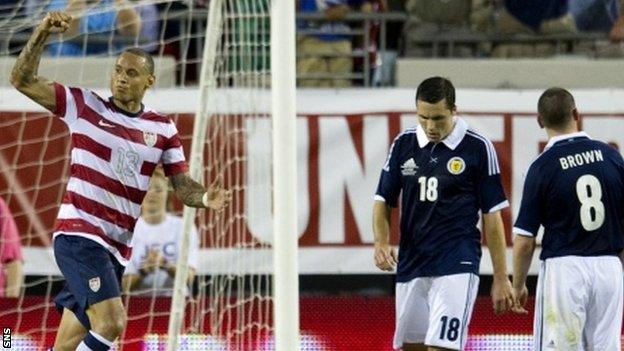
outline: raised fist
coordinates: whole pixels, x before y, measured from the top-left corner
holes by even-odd
[[[43,20],[41,24],[42,28],[50,33],[63,33],[69,28],[72,18],[73,17],[66,12],[61,12],[56,11],[47,13]]]

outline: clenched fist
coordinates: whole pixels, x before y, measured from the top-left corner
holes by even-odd
[[[72,16],[66,12],[62,12],[54,11],[46,14],[40,25],[43,30],[52,33],[63,33],[69,28]]]

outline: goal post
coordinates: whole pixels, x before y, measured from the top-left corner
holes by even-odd
[[[210,90],[216,87],[214,68],[217,45],[221,34],[221,8],[224,0],[212,0],[210,4],[207,18],[201,69],[198,91],[199,91],[193,131],[192,143],[189,160],[189,173],[193,179],[202,179],[203,156],[208,118],[207,109]],[[174,351],[178,349],[180,332],[182,328],[186,303],[188,272],[189,237],[194,226],[197,210],[191,207],[185,206],[183,213],[184,228],[176,267],[176,274],[174,284],[174,291],[171,303],[171,310],[168,328],[167,351]]]
[[[297,214],[297,198],[296,119],[295,20],[295,2],[288,0],[273,0],[271,11],[271,59],[272,67],[280,67],[272,71],[272,97],[273,149],[274,233],[273,251],[274,255],[274,306],[276,351],[299,350],[299,303]]]
[[[185,233],[178,254],[173,295],[162,295],[163,289],[150,287],[122,296],[128,315],[127,326],[113,350],[161,350],[166,348],[181,350],[297,350],[299,333],[296,212],[286,212],[297,208],[295,174],[294,2],[279,0],[215,0],[208,2],[211,9],[196,8],[193,1],[185,9],[178,1],[160,0],[131,3],[144,14],[153,14],[144,24],[158,24],[158,28],[149,41],[126,38],[109,31],[49,39],[76,44],[79,55],[71,57],[46,53],[42,59],[40,75],[70,86],[79,86],[92,90],[105,100],[109,96],[108,81],[115,59],[123,49],[137,43],[151,51],[156,63],[156,86],[145,95],[146,106],[169,115],[176,124],[189,159],[191,176],[206,185],[218,178],[233,195],[232,203],[221,213],[208,210],[184,209],[178,201],[173,204],[173,215],[183,214]],[[13,330],[17,345],[35,345],[29,349],[43,349],[52,346],[60,318],[52,301],[64,283],[53,257],[50,237],[69,175],[71,144],[68,128],[63,122],[10,87],[2,87],[0,119],[0,194],[13,211],[24,247],[25,272],[29,278],[15,304],[0,306],[0,320]],[[0,13],[0,19],[21,24],[19,36],[0,24],[1,63],[5,68],[4,81],[24,41],[46,12],[47,3],[18,0],[14,11]],[[199,258],[193,267],[186,258],[193,257],[191,227],[197,228]],[[192,267],[195,272],[195,283],[187,287],[187,275]],[[93,54],[86,43],[93,43],[104,51]],[[271,67],[280,67],[278,77],[273,76]],[[197,62],[201,62],[201,74],[194,71]],[[195,78],[200,81],[199,88],[192,87]]]
[[[211,332],[226,339],[235,338],[234,347],[295,351],[299,349],[299,327],[297,245],[296,179],[295,42],[295,31],[294,3],[286,0],[247,0],[235,2],[212,0],[210,4],[201,67],[197,108],[195,116],[190,162],[190,172],[194,178],[210,182],[216,177],[223,178],[225,187],[233,187],[234,202],[242,198],[236,195],[251,189],[237,189],[237,182],[231,175],[244,167],[247,179],[245,184],[263,188],[273,194],[267,203],[273,210],[273,217],[265,219],[273,231],[272,237],[264,237],[269,241],[260,243],[238,238],[234,247],[217,244],[215,249],[228,251],[237,258],[231,264],[242,268],[218,273],[201,282],[198,308],[190,318],[197,323],[205,325],[208,318]],[[228,234],[241,235],[228,229],[233,216],[251,217],[255,207],[245,204],[243,214],[231,209],[223,216],[199,211],[198,217],[194,209],[184,208],[185,227],[183,245],[188,245],[190,229],[197,220],[210,237],[218,238]],[[182,246],[178,262],[178,274],[175,282],[166,350],[176,350],[182,333],[186,300],[186,256],[189,248]],[[244,255],[255,255],[259,250],[268,251],[264,271],[250,272],[246,269],[254,259]],[[233,160],[218,154],[220,150],[228,150],[240,141],[240,137],[247,146],[243,153],[233,152]],[[272,166],[257,173],[251,160],[261,157],[267,160]],[[263,339],[258,333],[274,338],[274,342],[262,346],[250,339]],[[268,139],[273,148],[257,147],[261,139]],[[224,330],[222,326],[229,323],[237,325],[233,330]],[[244,316],[257,309],[264,310],[251,318]],[[257,103],[270,93],[270,103]],[[231,124],[238,124],[240,129],[232,134]],[[219,137],[215,137],[214,129],[223,131]],[[234,296],[223,296],[226,291],[234,292]],[[240,322],[246,318],[250,319],[245,326]],[[214,219],[221,224],[207,223]],[[280,67],[278,71],[269,68]]]

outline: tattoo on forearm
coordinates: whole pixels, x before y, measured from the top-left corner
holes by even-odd
[[[37,74],[40,60],[43,49],[50,33],[37,29],[33,35],[30,38],[16,61],[11,74],[12,80],[20,82],[29,82],[35,79]]]
[[[186,174],[174,175],[171,179],[176,194],[181,201],[187,206],[203,208],[204,206],[202,200],[202,198],[206,190],[202,185],[192,179]]]

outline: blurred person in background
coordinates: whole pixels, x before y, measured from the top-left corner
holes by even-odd
[[[502,8],[499,13],[496,28],[497,33],[503,35],[515,35],[519,34],[536,35],[542,35],[572,33],[578,32],[574,19],[569,11],[568,0],[504,0]],[[555,47],[552,43],[540,42],[536,43],[500,44],[493,49],[492,56],[501,58],[514,57],[547,57],[555,54]]]
[[[22,272],[23,264],[23,259],[20,239],[16,224],[9,208],[2,198],[0,198],[0,297],[9,297],[14,298],[19,296],[23,281],[23,276]]]
[[[364,36],[357,36],[352,40],[354,59],[354,71],[359,72],[364,72],[366,68],[365,61],[366,56],[369,61],[368,74],[369,72],[369,84],[373,84],[372,80],[377,70],[381,66],[378,59],[381,53],[379,46],[381,23],[373,20],[369,21],[368,34],[368,42],[366,42]],[[357,9],[363,14],[382,13],[388,11],[388,5],[386,0],[349,0],[349,7]],[[355,29],[359,27],[363,31],[367,29],[364,22],[360,24],[350,26]]]
[[[405,55],[410,56],[424,56],[428,57],[434,54],[430,43],[423,45],[421,39],[432,38],[440,34],[461,37],[470,32],[489,32],[493,26],[494,8],[491,2],[486,0],[449,0],[445,1],[433,0],[409,0],[404,3],[408,18],[404,25],[403,32],[405,44]],[[435,54],[456,57],[473,57],[485,49],[480,47],[476,49],[469,45],[460,44],[453,47],[453,52],[440,52]]]
[[[323,34],[308,34],[297,36],[297,69],[298,85],[302,87],[348,87],[352,85],[350,75],[353,71],[353,55],[351,36],[344,34],[350,31],[349,25],[341,21],[351,10],[348,0],[299,0],[298,12],[322,12],[326,20],[322,21],[306,21],[300,24],[299,28],[319,31]],[[359,6],[368,6],[365,1]],[[314,75],[324,75],[324,77],[314,77]]]
[[[579,30],[582,31],[608,33],[609,40],[605,40],[597,42],[594,47],[585,47],[589,51],[595,51],[595,56],[609,58],[620,57],[624,56],[624,24],[624,0],[569,0],[570,11]]]
[[[63,41],[51,42],[48,46],[48,54],[55,56],[78,56],[100,54],[117,54],[122,46],[114,40],[100,41],[89,41],[91,35],[96,34],[112,36],[117,34],[122,37],[133,39],[139,37],[142,25],[139,13],[130,1],[126,0],[51,0],[45,10],[46,12],[55,11],[65,11],[72,15],[72,20],[68,29],[61,37]],[[70,39],[81,34],[85,36],[74,40]]]
[[[141,44],[139,46],[144,50],[151,53],[155,52],[159,47],[161,38],[160,21],[160,14],[156,5],[155,5],[153,0],[130,0],[130,3],[133,5],[141,20],[140,40]]]
[[[624,39],[624,0],[569,0],[569,8],[570,12],[574,18],[577,28],[581,31],[596,31],[609,32],[612,40],[617,41]]]
[[[182,237],[183,225],[182,218],[168,212],[170,193],[168,187],[168,180],[160,166],[154,172],[147,192],[142,204],[142,213],[136,224],[132,241],[133,253],[124,275],[122,285],[126,293],[134,293],[154,295],[172,295],[178,255]],[[190,234],[188,256],[189,271],[188,278],[188,287],[192,287],[199,258],[199,237],[194,225]]]

